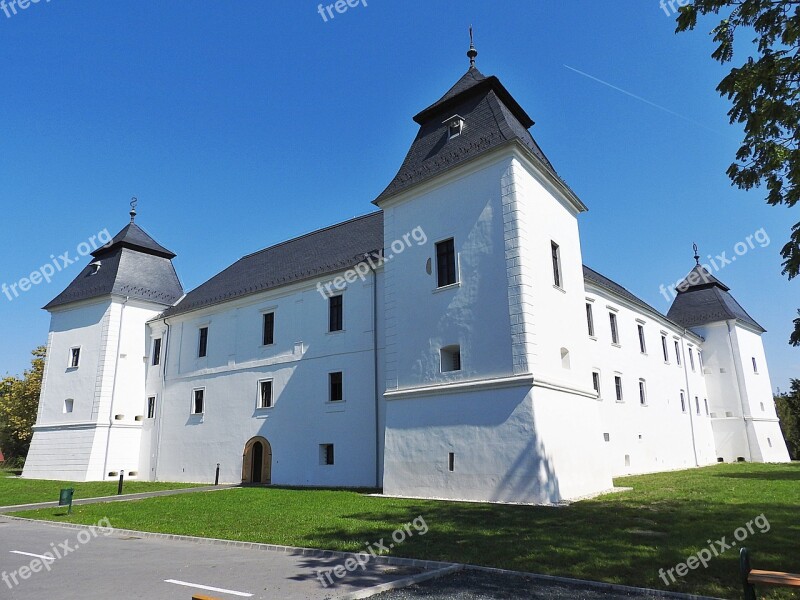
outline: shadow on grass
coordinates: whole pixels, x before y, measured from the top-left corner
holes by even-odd
[[[783,480],[796,481],[800,481],[800,469],[796,468],[785,468],[787,469],[774,470],[767,472],[746,472],[714,473],[714,477],[730,478],[737,479],[755,479],[767,481]]]

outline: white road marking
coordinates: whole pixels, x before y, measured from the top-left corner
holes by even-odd
[[[224,589],[181,581],[172,579],[169,579],[164,582],[188,587],[227,594],[243,597],[252,597],[253,594]]]
[[[38,558],[49,561],[53,561],[56,559],[52,556],[41,555],[30,553],[19,551],[10,551],[10,553]]]

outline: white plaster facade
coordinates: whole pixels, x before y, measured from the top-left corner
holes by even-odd
[[[41,406],[24,477],[93,480],[112,478],[120,471],[148,480],[213,482],[217,465],[224,484],[251,480],[257,469],[251,445],[259,439],[261,483],[298,486],[382,487],[390,495],[474,500],[549,503],[611,489],[613,476],[709,465],[719,460],[786,461],[788,456],[775,411],[760,332],[734,319],[687,330],[613,285],[604,285],[584,272],[578,219],[585,206],[526,143],[511,139],[380,200],[385,262],[361,278],[350,278],[343,292],[343,331],[329,332],[329,304],[318,288],[347,272],[344,268],[164,316],[166,306],[111,295],[53,309]],[[453,239],[457,282],[439,286],[436,243]],[[425,240],[392,255],[392,243],[414,229],[424,230]],[[275,314],[274,344],[263,345],[261,322],[265,313]],[[444,373],[442,349],[459,348],[459,369]],[[330,401],[329,374],[342,373],[343,399]],[[260,381],[272,381],[272,407],[259,408]],[[199,329],[208,328],[207,356],[198,357]],[[81,346],[81,365],[67,368],[71,347]],[[194,390],[203,390],[203,413],[194,415]],[[610,313],[615,315],[619,340],[611,340]],[[158,364],[153,364],[156,339],[162,344]],[[594,330],[590,336],[586,307],[591,306]],[[64,413],[66,399],[74,399],[73,413]],[[615,377],[619,377],[623,397],[617,401]],[[646,348],[639,345],[641,324]]]

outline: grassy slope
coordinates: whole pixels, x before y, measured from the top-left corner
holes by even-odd
[[[7,506],[40,502],[58,501],[60,488],[75,488],[74,499],[116,495],[118,487],[118,482],[94,482],[82,483],[24,479],[11,477],[9,472],[0,470],[0,506]],[[124,494],[191,487],[192,484],[161,483],[126,481],[124,485]]]
[[[320,491],[253,488],[155,499],[140,502],[78,507],[69,519],[61,511],[47,510],[19,515],[91,524],[107,516],[115,527],[311,547],[355,551],[390,535],[398,527],[421,515],[431,530],[424,536],[417,535],[392,550],[398,556],[457,561],[520,570],[735,598],[742,597],[737,575],[738,547],[713,560],[708,569],[697,569],[667,589],[657,574],[660,568],[668,569],[724,535],[731,542],[734,530],[763,513],[772,527],[768,533],[755,533],[745,543],[753,551],[755,567],[800,572],[800,463],[789,465],[723,465],[701,469],[618,479],[615,483],[635,490],[559,508],[492,505],[375,498],[348,491]],[[759,598],[793,598],[791,592],[775,590]]]

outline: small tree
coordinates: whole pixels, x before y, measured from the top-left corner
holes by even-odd
[[[778,415],[781,421],[781,428],[783,432],[791,458],[794,460],[800,460],[800,380],[794,378],[791,382],[791,391],[775,398]]]
[[[43,345],[32,351],[33,358],[30,369],[25,371],[22,377],[6,377],[0,383],[0,447],[3,451],[7,464],[22,460],[27,454],[33,434],[32,428],[36,420],[44,368],[46,349]]]

